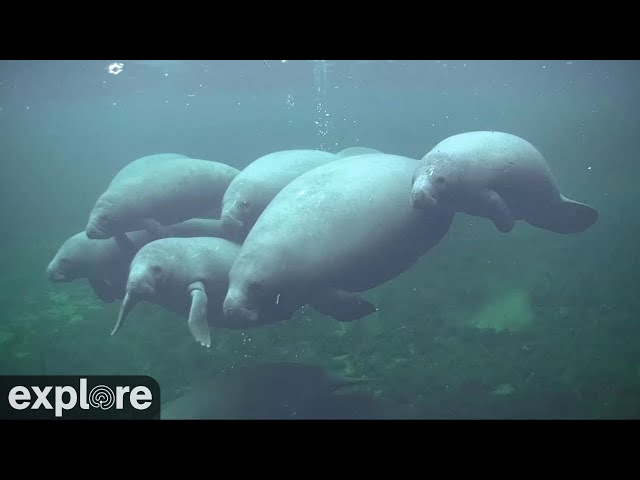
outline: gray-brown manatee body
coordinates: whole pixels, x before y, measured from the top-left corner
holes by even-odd
[[[582,232],[595,223],[599,213],[592,207],[563,196],[546,161],[540,152],[526,140],[508,133],[485,131],[478,131],[454,135],[440,142],[420,160],[413,179],[410,200],[413,206],[419,209],[426,209],[441,205],[472,215],[492,219],[498,231],[507,232],[512,230],[517,220],[523,220],[532,225],[556,233],[565,234]]]
[[[298,177],[281,190],[264,211],[248,235],[230,272],[230,287],[224,303],[225,315],[232,321],[243,323],[254,321],[258,322],[278,304],[289,315],[302,304],[309,304],[319,311],[342,321],[362,318],[376,309],[357,294],[385,283],[408,269],[423,255],[440,242],[450,227],[454,212],[445,208],[425,211],[413,208],[408,200],[411,190],[411,179],[418,164],[415,159],[385,154],[368,154],[337,160],[316,168]]]
[[[77,233],[65,241],[47,267],[47,278],[53,282],[70,282],[76,279],[86,279],[98,297],[105,302],[110,302],[124,297],[127,277],[130,263],[134,256],[141,247],[155,239],[146,229],[127,233],[130,242],[129,246],[123,246],[113,238],[105,239],[89,239],[84,231]],[[215,219],[193,219],[165,227],[170,237],[184,237],[219,236],[221,229],[220,221]]]
[[[151,232],[155,238],[160,238],[168,235],[164,226],[199,217],[211,217],[220,212],[222,199],[226,190],[239,171],[227,164],[206,160],[189,158],[179,154],[159,154],[140,158],[125,166],[113,179],[106,190],[97,200],[90,214],[85,231],[89,239],[105,239],[113,237],[126,244],[126,232],[145,229]]]
[[[187,317],[189,330],[198,343],[207,347],[211,346],[210,326],[225,326],[227,322],[222,312],[222,304],[228,288],[228,274],[240,248],[237,244],[223,238],[205,237],[194,237],[190,238],[164,238],[153,241],[142,247],[132,260],[126,285],[126,294],[121,306],[117,322],[112,334],[117,333],[129,313],[138,302],[144,301],[160,305],[180,315]]]
[[[336,155],[332,153],[318,150],[302,150],[279,151],[271,153],[258,158],[242,170],[233,180],[224,194],[221,219],[225,228],[225,237],[239,241],[244,239],[261,213],[282,188],[302,174],[312,169],[338,159]]]

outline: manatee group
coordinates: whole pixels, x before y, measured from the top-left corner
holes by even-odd
[[[582,232],[595,223],[599,213],[592,207],[563,196],[557,183],[544,157],[532,144],[520,137],[504,132],[479,131],[463,133],[446,138],[433,147],[421,160],[412,180],[411,204],[418,209],[438,208],[443,206],[472,215],[491,219],[500,232],[510,232],[517,220],[523,220],[532,225],[553,232],[563,234]]]
[[[118,332],[136,304],[143,301],[160,305],[184,318],[193,338],[201,345],[211,347],[213,328],[246,329],[289,319],[305,305],[340,322],[348,322],[369,316],[377,310],[365,293],[402,275],[445,238],[457,212],[490,218],[501,232],[510,232],[518,219],[555,233],[579,233],[596,223],[599,214],[592,206],[564,197],[543,155],[530,142],[506,132],[465,132],[440,141],[420,160],[384,152],[368,147],[349,147],[335,153],[312,149],[282,150],[263,155],[240,170],[222,163],[169,153],[142,157],[123,168],[96,201],[84,231],[67,239],[46,269],[50,281],[65,282],[84,277],[103,302],[123,299],[112,335]]]
[[[408,200],[411,179],[418,165],[415,159],[387,154],[366,154],[337,160],[316,168],[298,177],[281,190],[262,213],[245,240],[229,274],[229,290],[224,302],[225,315],[237,323],[260,322],[263,314],[284,303],[293,308],[300,304],[309,304],[321,312],[347,321],[363,317],[374,311],[358,294],[383,284],[405,271],[444,237],[453,219],[453,211],[444,207],[425,211],[413,208]]]
[[[154,240],[153,235],[144,229],[127,233],[130,244],[125,247],[113,238],[105,239],[89,239],[84,231],[79,232],[68,239],[62,244],[47,267],[47,276],[50,281],[58,283],[63,282],[70,282],[77,279],[86,279],[99,299],[105,302],[111,302],[124,296],[129,266],[135,254],[141,247]],[[173,237],[209,236],[215,237],[221,234],[220,220],[212,219],[191,219],[167,227],[166,232]]]
[[[190,158],[180,154],[167,153],[142,157],[125,166],[112,180],[105,191],[100,195],[90,213],[85,232],[90,239],[105,239],[114,237],[120,242],[127,244],[126,232],[146,229],[158,238],[168,235],[164,226],[199,217],[214,217],[219,215],[223,196],[228,186],[239,172],[236,168],[219,162]]]

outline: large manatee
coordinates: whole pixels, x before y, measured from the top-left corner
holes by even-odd
[[[115,176],[106,190],[97,200],[91,212],[85,232],[90,239],[105,239],[113,237],[122,242],[127,242],[125,236],[127,232],[144,229],[153,233],[156,238],[168,235],[163,225],[169,225],[193,218],[214,216],[219,213],[224,192],[239,171],[231,166],[218,162],[191,158],[178,154],[159,154],[140,158],[127,165]]]
[[[229,274],[230,286],[224,304],[225,315],[234,322],[260,321],[263,314],[277,304],[309,304],[323,313],[346,320],[362,317],[368,310],[353,298],[357,292],[363,292],[387,282],[408,269],[425,253],[440,242],[447,232],[453,219],[453,212],[444,208],[426,211],[413,208],[408,200],[411,188],[411,179],[417,166],[417,160],[389,154],[370,154],[337,160],[301,175],[285,187],[266,208],[248,235]]]
[[[517,220],[523,220],[532,225],[552,232],[565,234],[582,232],[595,223],[599,214],[593,207],[564,197],[543,155],[529,142],[512,134],[494,131],[477,131],[459,134],[444,139],[422,158],[412,181],[411,202],[416,208],[425,209],[439,205],[444,205],[457,211],[491,219],[499,231],[510,232]]]
[[[53,282],[70,282],[77,279],[86,279],[89,283],[98,297],[105,302],[111,302],[124,296],[129,266],[134,255],[141,247],[155,239],[147,230],[138,230],[127,234],[132,248],[125,247],[117,242],[114,238],[104,239],[89,239],[84,231],[77,233],[65,241],[47,267],[47,275],[49,280]],[[221,229],[219,220],[211,219],[193,219],[168,226],[167,231],[172,237],[219,236]]]
[[[337,159],[335,154],[323,151],[301,149],[274,152],[258,158],[241,171],[233,180],[224,195],[221,218],[226,230],[226,236],[239,241],[244,239],[261,213],[280,190],[297,177],[312,169]]]

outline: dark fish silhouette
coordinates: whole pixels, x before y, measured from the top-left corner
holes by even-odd
[[[194,386],[188,393],[162,406],[161,419],[363,419],[385,418],[383,408],[372,396],[356,392],[346,392],[346,388],[367,380],[337,376],[320,367],[298,363],[274,362],[234,368],[223,374]]]

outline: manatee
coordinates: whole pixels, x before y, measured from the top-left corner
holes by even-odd
[[[368,380],[361,378],[352,378],[334,374],[319,366],[290,362],[268,362],[251,364],[232,368],[190,386],[185,393],[173,400],[162,405],[160,418],[164,420],[189,419],[264,419],[379,418],[385,414],[372,396],[346,390]]]
[[[378,154],[383,152],[372,148],[364,147],[350,147],[342,150],[336,153],[336,157],[343,158],[354,156],[358,156],[368,154]]]
[[[84,231],[77,233],[65,241],[47,267],[47,275],[49,280],[53,282],[70,282],[76,279],[87,279],[98,298],[105,302],[110,302],[124,297],[129,265],[134,255],[140,248],[154,239],[152,235],[145,230],[138,230],[127,234],[133,248],[124,247],[113,238],[107,239],[89,239]],[[211,219],[192,219],[166,227],[171,237],[217,236],[221,231],[219,220]]]
[[[334,153],[316,150],[287,150],[268,154],[257,159],[247,166],[234,178],[224,195],[222,202],[222,209],[221,220],[227,230],[225,236],[239,241],[244,239],[263,210],[281,189],[298,176],[318,166],[323,165],[338,158]]]
[[[424,254],[439,243],[448,231],[455,213],[445,207],[426,211],[413,208],[407,200],[411,189],[410,183],[418,160],[389,154],[373,154],[340,159],[305,173],[282,189],[263,212],[245,240],[229,274],[230,285],[224,304],[225,315],[233,322],[260,321],[261,315],[275,304],[308,304],[320,312],[342,321],[349,321],[363,317],[375,311],[375,307],[357,294],[386,283],[408,269]]]
[[[439,143],[421,159],[412,181],[411,204],[417,209],[426,209],[438,205],[445,205],[459,212],[490,219],[500,232],[510,232],[518,219],[535,226],[556,233],[565,234],[582,232],[595,223],[599,213],[592,207],[563,196],[555,179],[543,155],[529,142],[515,135],[501,132],[478,131],[463,133],[449,137]]]
[[[106,190],[97,200],[91,212],[85,232],[90,239],[107,239],[113,237],[124,244],[128,244],[125,233],[146,228],[156,239],[169,235],[164,226],[199,217],[212,217],[219,213],[224,192],[239,171],[227,164],[206,160],[189,158],[178,154],[160,154],[142,157],[125,166],[114,178]]]
[[[159,305],[188,318],[188,327],[194,338],[203,346],[211,346],[210,325],[225,326],[226,320],[222,311],[222,305],[228,286],[228,274],[240,246],[224,238],[204,237],[191,238],[165,238],[152,241],[141,248],[131,262],[126,287],[126,292],[112,336],[118,332],[127,316],[138,302],[145,301]]]

